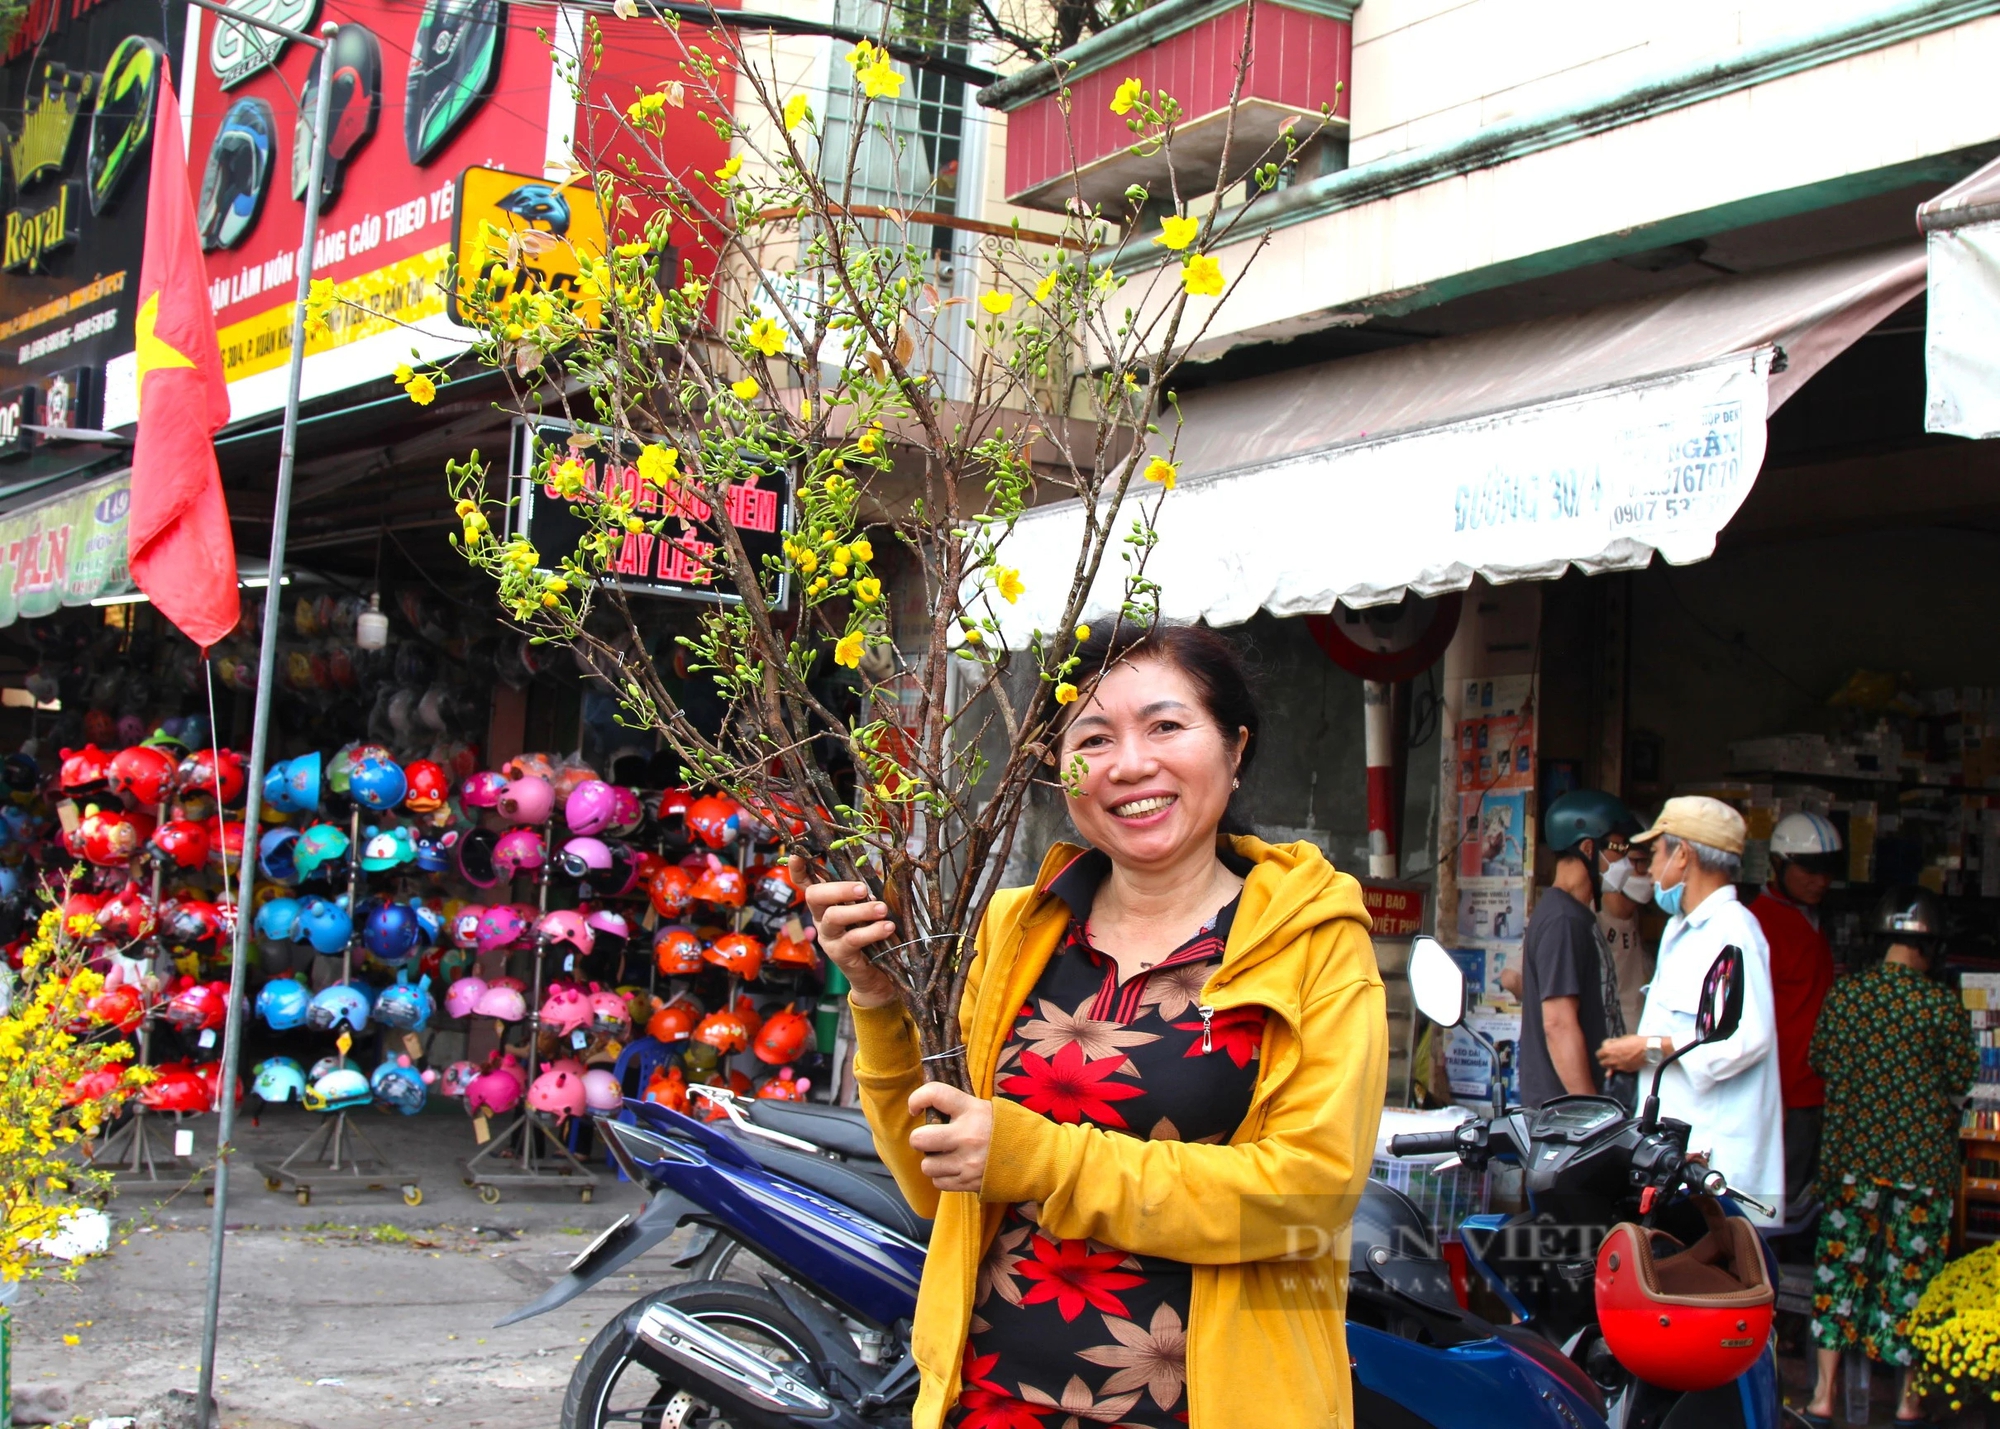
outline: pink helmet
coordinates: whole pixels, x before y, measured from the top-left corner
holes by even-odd
[[[589,1026],[593,1017],[593,1009],[587,996],[573,986],[559,985],[550,991],[540,1011],[540,1021],[566,1037]]]
[[[631,935],[630,925],[623,915],[612,909],[606,908],[593,909],[587,916],[585,920],[588,926],[597,933],[606,934],[620,938],[629,939]]]
[[[587,1107],[593,1112],[617,1112],[622,1108],[623,1098],[622,1089],[616,1077],[609,1071],[601,1067],[585,1071],[583,1078],[583,1089]]]
[[[594,985],[588,999],[593,1015],[593,1030],[608,1035],[622,1037],[630,1030],[630,1006],[626,998],[615,992],[603,990]]]
[[[523,1095],[523,1089],[519,1080],[502,1066],[489,1069],[473,1078],[465,1087],[464,1098],[468,1114],[476,1114],[482,1110],[496,1114],[506,1114],[519,1105]]]
[[[562,846],[558,855],[558,865],[562,873],[570,879],[598,881],[594,876],[612,870],[613,858],[609,846],[597,837],[585,835],[570,838]]]
[[[472,775],[463,782],[460,792],[461,801],[470,808],[492,808],[497,806],[501,794],[506,787],[507,781],[502,775],[491,771],[483,771]]]
[[[554,1115],[559,1119],[584,1115],[587,1109],[586,1095],[582,1079],[568,1071],[553,1068],[540,1074],[529,1088],[527,1095],[528,1104],[533,1110]]]
[[[440,1080],[439,1087],[441,1095],[448,1097],[464,1097],[471,1083],[481,1075],[481,1070],[476,1063],[461,1060],[450,1064],[445,1070]]]
[[[546,849],[541,833],[533,828],[517,827],[501,835],[494,850],[493,859],[495,869],[502,883],[510,881],[518,874],[539,869],[545,861]]]
[[[475,1016],[489,1017],[505,1022],[519,1022],[527,1016],[526,998],[518,988],[496,984],[487,987],[477,1000],[474,1009]]]
[[[595,934],[582,913],[574,910],[557,910],[544,915],[539,922],[538,932],[550,945],[565,944],[586,956],[590,954],[594,944]]]
[[[509,1052],[503,1055],[497,1068],[500,1073],[510,1078],[524,1094],[529,1081],[525,1066],[514,1053]]]
[[[481,911],[475,945],[478,952],[485,953],[509,947],[521,939],[526,929],[526,923],[512,905],[488,906]]]
[[[448,1017],[461,1018],[474,1014],[481,1000],[488,990],[488,985],[484,979],[476,976],[465,976],[451,983],[446,993],[444,1006]]]
[[[550,818],[554,807],[554,790],[548,780],[536,775],[528,775],[510,780],[499,795],[496,807],[501,816],[511,823],[522,825],[541,825]]]
[[[617,800],[612,786],[601,780],[591,778],[578,783],[568,796],[564,811],[565,822],[574,835],[595,835],[603,832],[612,824],[617,810]]]
[[[627,786],[614,786],[612,790],[616,808],[611,820],[609,832],[616,836],[623,837],[636,831],[643,822],[645,815],[644,805],[637,791]]]
[[[471,950],[477,948],[480,923],[486,911],[485,905],[467,904],[459,912],[453,922],[451,932],[451,940],[455,946],[461,949]]]

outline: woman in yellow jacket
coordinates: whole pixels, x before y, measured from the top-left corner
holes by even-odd
[[[1387,1072],[1384,998],[1359,887],[1309,844],[1274,845],[1222,832],[1232,793],[1257,744],[1258,714],[1230,644],[1200,627],[1120,628],[1085,645],[1082,669],[1104,671],[1069,708],[1059,747],[1073,822],[1089,848],[1053,847],[1034,886],[1000,893],[982,925],[960,1015],[975,1096],[925,1080],[912,1024],[867,952],[895,931],[862,884],[818,884],[808,891],[823,948],[851,979],[858,1081],[880,1153],[917,1212],[935,1220],[911,1341],[922,1375],[915,1429],[1052,1429],[1093,1423],[1201,1429],[1345,1429],[1353,1423],[1344,1327],[1347,1227],[1369,1169]]]

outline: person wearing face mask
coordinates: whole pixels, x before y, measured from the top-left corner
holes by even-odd
[[[1623,830],[1607,838],[1605,852],[1608,863],[1603,872],[1599,925],[1616,979],[1623,1028],[1637,1028],[1645,990],[1653,975],[1653,956],[1639,928],[1640,913],[1652,902],[1651,845],[1632,845]]]
[[[1787,1211],[1806,1211],[1817,1173],[1825,1084],[1809,1063],[1808,1054],[1822,1007],[1835,979],[1831,949],[1820,924],[1820,907],[1832,879],[1845,871],[1846,860],[1839,831],[1825,818],[1812,812],[1793,812],[1777,822],[1770,841],[1771,879],[1751,908],[1769,942],[1784,1116]]]
[[[1718,953],[1731,945],[1741,950],[1745,989],[1740,1023],[1731,1037],[1695,1047],[1665,1070],[1660,1083],[1660,1114],[1690,1124],[1689,1148],[1749,1197],[1772,1209],[1771,1216],[1745,1205],[1753,1220],[1773,1225],[1784,1198],[1782,1112],[1769,949],[1758,922],[1736,896],[1746,829],[1742,816],[1728,804],[1702,795],[1668,799],[1652,827],[1632,842],[1653,844],[1654,903],[1671,918],[1662,937],[1654,977],[1646,996],[1636,1035],[1606,1040],[1598,1059],[1611,1070],[1639,1073],[1642,1088],[1650,1087],[1655,1068],[1693,1041],[1704,981]]]

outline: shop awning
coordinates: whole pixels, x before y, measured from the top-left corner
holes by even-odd
[[[1186,394],[1178,448],[1179,484],[1160,508],[1158,543],[1147,565],[1168,619],[1236,624],[1260,609],[1287,616],[1465,589],[1477,573],[1492,582],[1556,578],[1572,565],[1590,572],[1643,568],[1656,552],[1678,565],[1706,558],[1761,469],[1767,415],[1845,347],[1923,290],[1924,249],[1909,243],[1691,287],[1639,300],[1320,365]],[[1007,538],[1003,560],[1021,570],[1028,593],[996,610],[1010,646],[1060,620],[1082,516],[1074,500],[1031,510]],[[1121,604],[1124,567],[1113,552],[1086,614],[1098,619]]]
[[[1919,207],[1916,218],[1926,238],[1928,262],[1926,430],[1981,439],[2000,434],[2000,312],[2000,160],[1995,160]]]

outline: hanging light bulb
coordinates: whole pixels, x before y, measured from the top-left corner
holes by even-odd
[[[356,619],[356,644],[359,649],[372,651],[384,648],[388,642],[389,619],[380,609],[380,593],[371,593],[368,609]]]

